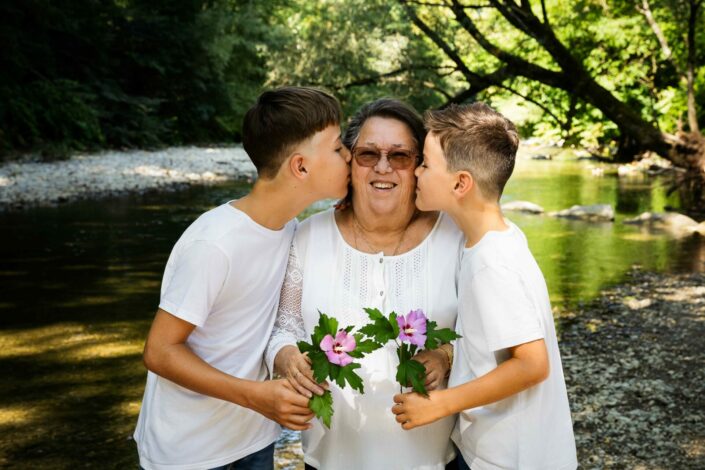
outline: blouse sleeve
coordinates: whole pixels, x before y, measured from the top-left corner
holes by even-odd
[[[291,345],[295,346],[297,341],[305,339],[305,333],[302,310],[303,271],[299,264],[295,244],[291,245],[286,273],[280,296],[280,301],[274,326],[265,353],[265,361],[271,376],[274,376],[274,360],[277,354],[284,346]]]

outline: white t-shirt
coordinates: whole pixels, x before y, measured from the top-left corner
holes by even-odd
[[[277,352],[286,344],[295,344],[298,339],[308,339],[319,320],[318,310],[338,319],[341,326],[361,327],[370,321],[363,307],[377,308],[387,314],[393,311],[405,315],[411,310],[420,308],[442,328],[454,328],[457,311],[457,280],[458,264],[463,244],[463,234],[447,215],[441,213],[433,229],[421,243],[412,250],[397,256],[364,253],[355,249],[344,240],[335,222],[334,211],[330,210],[313,216],[301,223],[294,239],[276,323],[267,352],[267,362],[271,367]],[[403,430],[392,414],[393,396],[401,390],[395,378],[398,361],[394,342],[358,360],[362,367],[356,371],[363,380],[365,393],[361,394],[349,387],[341,388],[329,380],[334,402],[334,412],[330,429],[314,418],[312,429],[301,433],[305,462],[321,470],[363,469],[368,470],[443,470],[454,454],[450,437],[456,417],[448,417],[430,425],[407,431]]]
[[[297,223],[293,219],[282,230],[272,231],[258,224],[245,214],[228,203],[203,214],[183,234],[174,247],[165,269],[161,292],[160,308],[196,326],[186,342],[195,354],[214,367],[237,378],[261,381],[268,376],[262,357],[273,326],[289,248]],[[138,447],[141,466],[148,470],[199,470],[224,465],[264,448],[277,439],[281,429],[276,423],[251,410],[232,403],[193,392],[149,371],[141,410],[134,437]]]
[[[550,367],[549,377],[539,384],[515,395],[495,403],[461,412],[452,437],[467,463],[473,470],[506,469],[537,470],[575,469],[577,465],[576,452],[569,406],[553,318],[545,280],[529,249],[524,233],[509,221],[509,230],[488,232],[474,247],[464,249],[460,271],[459,288],[459,309],[456,330],[463,337],[455,342],[455,356],[448,387],[458,386],[490,372],[509,357],[507,348],[543,338],[548,352]]]

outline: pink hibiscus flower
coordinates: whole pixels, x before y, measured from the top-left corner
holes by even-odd
[[[345,366],[353,362],[353,358],[346,353],[352,351],[356,348],[356,342],[353,336],[348,334],[345,330],[339,330],[334,338],[329,334],[324,337],[320,344],[321,349],[325,352],[329,362],[341,366]]]
[[[398,337],[401,341],[405,341],[416,346],[423,347],[426,341],[427,319],[423,311],[420,309],[411,311],[405,316],[396,316],[400,331]]]

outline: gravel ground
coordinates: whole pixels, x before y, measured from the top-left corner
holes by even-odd
[[[255,176],[255,168],[241,147],[175,147],[157,151],[104,152],[96,154],[76,155],[69,160],[50,163],[26,162],[13,162],[0,165],[0,210],[42,205],[50,205],[85,198],[112,195],[130,192],[142,192],[190,184],[211,184],[231,179]]]
[[[705,336],[705,273],[682,275],[655,274],[633,271],[627,283],[607,290],[596,301],[565,314],[559,324],[561,330],[561,350],[573,415],[579,462],[584,469],[705,469],[705,352],[702,347]]]
[[[626,283],[609,289],[593,302],[562,313],[559,322],[561,351],[573,416],[580,469],[705,469],[705,352],[702,347],[705,336],[705,273],[681,275],[656,274],[633,271]],[[303,469],[301,450],[298,433],[286,432],[277,445],[277,469]]]

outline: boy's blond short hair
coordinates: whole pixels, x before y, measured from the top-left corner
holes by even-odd
[[[513,123],[484,103],[477,102],[470,105],[451,105],[445,109],[428,111],[425,115],[425,123],[427,130],[438,138],[450,171],[458,171],[462,170],[470,172],[479,189],[486,198],[499,200],[506,184],[513,171],[519,140],[518,132]]]

